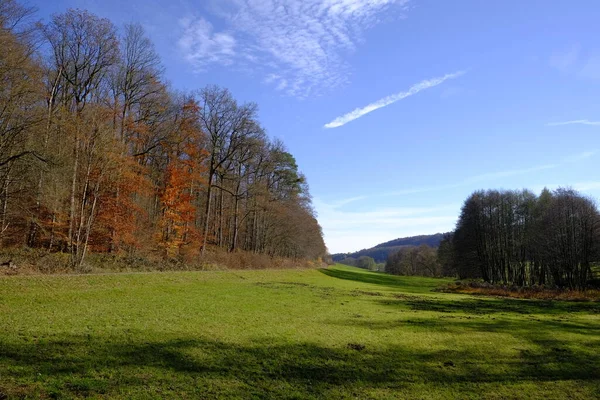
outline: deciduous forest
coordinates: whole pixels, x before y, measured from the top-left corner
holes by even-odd
[[[74,269],[81,269],[89,252],[158,257],[177,260],[195,260],[214,252],[243,252],[296,259],[316,259],[326,254],[323,237],[312,207],[308,186],[294,159],[280,140],[271,140],[259,122],[257,104],[238,102],[227,89],[211,85],[189,92],[178,92],[171,89],[164,78],[160,59],[140,24],[117,27],[110,21],[81,10],[72,9],[52,17],[48,23],[36,23],[34,11],[12,0],[0,0],[0,81],[0,241],[3,246],[24,246],[69,254],[69,264]]]
[[[584,196],[571,189],[559,189],[552,191],[544,189],[538,197],[529,190],[517,191],[502,191],[492,190],[475,192],[465,201],[454,233],[446,235],[439,248],[440,259],[448,271],[452,271],[462,278],[481,278],[490,283],[531,287],[541,285],[572,289],[584,289],[592,277],[592,264],[600,259],[600,215],[593,199]]]

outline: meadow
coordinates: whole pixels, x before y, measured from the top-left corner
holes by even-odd
[[[390,398],[447,399],[462,398],[509,399],[513,398],[576,399],[598,398],[600,391],[600,303],[527,300],[434,292],[435,288],[452,281],[441,279],[391,276],[338,265],[322,270],[303,270],[141,273],[69,276],[16,276],[0,277],[0,399],[27,398],[195,399],[200,398],[352,399]]]

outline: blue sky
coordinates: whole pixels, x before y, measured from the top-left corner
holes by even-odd
[[[69,7],[82,8],[112,20],[118,27],[127,22],[141,22],[155,44],[166,68],[166,77],[174,89],[193,90],[213,83],[229,88],[237,99],[259,103],[261,121],[271,136],[283,139],[306,176],[330,252],[359,250],[398,237],[452,230],[463,201],[473,190],[491,188],[513,189],[569,186],[600,199],[600,41],[600,3],[594,0],[541,1],[327,0],[31,0],[44,19]]]

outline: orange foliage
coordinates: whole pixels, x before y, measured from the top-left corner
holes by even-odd
[[[160,223],[159,244],[168,257],[186,256],[191,257],[197,255],[199,248],[195,249],[188,245],[200,242],[200,233],[196,224],[197,209],[194,203],[201,185],[205,183],[203,161],[207,154],[202,147],[203,134],[196,125],[198,109],[197,103],[189,102],[183,106],[183,116],[179,128],[180,139],[177,147],[173,149],[165,172],[164,187],[161,191],[160,198],[162,209],[162,217]]]
[[[133,157],[116,154],[112,154],[114,161],[114,169],[110,175],[110,179],[102,186],[96,232],[93,242],[98,250],[118,252],[127,249],[139,248],[138,231],[140,227],[140,221],[147,217],[146,211],[137,203],[136,199],[151,193],[151,183],[147,178],[143,168],[136,161]]]

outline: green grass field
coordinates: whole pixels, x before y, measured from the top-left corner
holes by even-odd
[[[565,303],[476,297],[432,292],[446,280],[391,276],[338,266],[323,270],[197,272],[0,278],[0,398],[120,398],[124,399],[221,398],[325,398],[494,398],[591,399],[600,396],[600,303]]]

